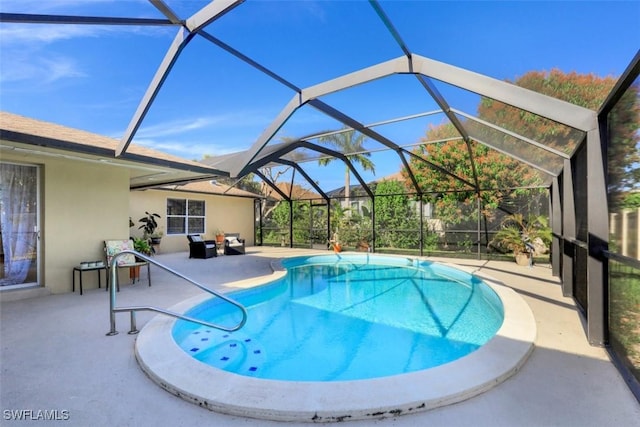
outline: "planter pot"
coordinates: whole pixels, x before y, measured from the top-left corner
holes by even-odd
[[[224,234],[219,234],[221,235],[216,235],[216,243],[218,244],[222,244],[224,241]]]
[[[160,245],[161,241],[161,237],[151,237],[150,240],[152,245]]]
[[[130,280],[131,278],[133,282],[134,281],[137,279],[139,280],[140,274],[140,266],[133,266],[135,267],[130,267],[129,270]]]
[[[529,266],[530,264],[531,254],[529,253],[523,252],[525,253],[519,253],[515,254],[515,260],[518,265],[525,266]]]
[[[369,244],[365,241],[362,241],[357,244],[356,249],[358,251],[366,252],[370,252],[370,248]]]

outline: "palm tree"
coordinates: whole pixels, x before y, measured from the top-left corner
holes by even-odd
[[[348,160],[352,163],[359,163],[365,171],[370,171],[375,175],[375,165],[369,158],[371,154],[365,151],[363,144],[367,137],[361,133],[357,133],[352,129],[344,128],[343,132],[333,134],[322,137],[318,141],[330,144],[336,147],[339,152],[344,153]],[[346,207],[350,206],[349,200],[350,196],[350,171],[348,166],[346,166],[345,179],[345,193]],[[319,159],[319,164],[324,166],[337,159],[333,157],[328,157]]]

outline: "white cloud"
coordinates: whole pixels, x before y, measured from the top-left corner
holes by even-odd
[[[220,116],[208,117],[201,117],[181,119],[168,122],[163,122],[155,125],[147,126],[142,126],[136,135],[143,138],[156,138],[180,134],[191,131],[204,129],[225,121],[225,115]]]
[[[160,141],[152,139],[139,138],[135,138],[132,143],[156,150],[176,155],[186,159],[201,159],[206,155],[212,155],[214,156],[227,154],[243,150],[244,148],[240,144],[236,145],[234,144],[224,145],[202,142],[194,142],[187,139],[179,141],[175,140],[164,141]]]
[[[262,129],[270,123],[272,119],[258,112],[243,110],[215,115],[184,118],[177,119],[170,121],[164,121],[157,124],[147,125],[143,122],[137,134],[140,138],[160,138],[168,136],[186,134],[190,132],[209,130],[213,132],[224,130],[239,129],[246,133],[246,129]]]
[[[177,119],[147,126],[143,123],[134,137],[133,142],[134,144],[143,146],[189,159],[200,159],[205,155],[221,155],[245,150],[251,145],[258,134],[247,130],[247,126],[256,127],[256,120],[251,120],[247,117],[257,117],[245,112],[236,112],[225,114]],[[111,136],[118,139],[122,137],[122,133],[112,133]]]
[[[31,44],[53,43],[57,41],[83,37],[96,37],[106,32],[104,27],[84,25],[44,25],[22,24],[8,24],[0,28],[0,37],[4,46],[12,46],[26,43]]]
[[[22,46],[39,46],[51,44],[60,41],[76,39],[101,37],[105,35],[128,34],[134,34],[137,36],[149,36],[172,37],[176,30],[169,28],[161,28],[132,26],[102,25],[67,25],[53,24],[49,25],[19,24],[6,24],[0,27],[0,38],[3,48]]]
[[[78,66],[74,59],[62,56],[53,57],[21,57],[16,55],[12,58],[11,67],[0,67],[0,83],[4,83],[26,81],[34,81],[34,87],[39,87],[44,84],[55,82],[62,79],[70,78],[85,77],[86,75]]]
[[[87,75],[78,69],[74,60],[67,58],[63,58],[47,59],[43,58],[41,62],[43,66],[42,71],[46,72],[45,77],[45,83],[51,83],[61,79],[67,78],[84,77]]]
[[[257,111],[241,110],[215,115],[182,118],[146,125],[148,119],[144,121],[134,137],[133,143],[190,159],[200,159],[205,155],[223,155],[248,149],[256,140],[264,128],[270,124],[273,118]],[[298,124],[305,123],[315,123],[319,118],[315,115],[304,115]],[[110,136],[120,139],[122,132]]]

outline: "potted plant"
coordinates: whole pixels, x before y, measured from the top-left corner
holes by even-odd
[[[154,233],[149,236],[150,241],[151,245],[158,245],[161,243],[162,235],[163,237],[163,232],[160,230],[156,230]]]
[[[138,228],[143,230],[143,234],[144,238],[150,240],[152,244],[160,244],[160,240],[162,236],[161,232],[157,231],[158,225],[156,218],[161,218],[160,214],[154,213],[150,213],[145,211],[146,216],[139,219],[139,222],[143,224]]]
[[[547,248],[551,241],[551,230],[548,225],[548,219],[544,216],[530,216],[526,220],[522,214],[513,214],[504,218],[501,224],[502,228],[498,231],[490,243],[494,247],[514,253],[516,262],[520,265],[529,265],[537,247],[542,246]]]
[[[336,231],[333,236],[331,240],[329,241],[330,247],[335,253],[338,253],[342,251],[342,245],[339,243],[338,232]]]
[[[150,257],[153,253],[152,247],[151,246],[149,240],[141,238],[133,238],[133,246],[135,251],[140,253],[144,255],[149,255]]]
[[[133,242],[133,247],[135,251],[145,255],[151,256],[153,253],[153,249],[148,239],[138,238],[132,238]],[[129,272],[130,278],[134,281],[140,277],[140,265],[136,265],[129,268]],[[137,262],[144,261],[137,257],[135,257]]]
[[[217,244],[223,244],[224,242],[224,231],[220,229],[216,229],[215,232],[215,239]]]

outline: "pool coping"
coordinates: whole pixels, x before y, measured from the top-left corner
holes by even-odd
[[[450,263],[437,262],[472,274],[486,282],[498,295],[503,302],[505,319],[496,336],[478,350],[460,359],[431,369],[388,377],[364,380],[327,382],[302,382],[265,380],[234,374],[203,364],[184,352],[172,339],[172,329],[176,319],[159,315],[148,322],[137,337],[135,347],[136,358],[143,371],[155,382],[169,392],[195,404],[217,412],[253,418],[286,421],[326,422],[380,418],[433,409],[466,400],[491,389],[519,371],[534,349],[537,330],[534,316],[529,306],[515,291],[490,276],[475,273],[476,268],[469,268]],[[230,291],[265,284],[287,273],[279,262],[274,262],[272,275],[227,284]],[[202,295],[186,300],[172,307],[172,311],[184,313],[210,296]],[[425,258],[413,257],[422,261],[430,261]]]

